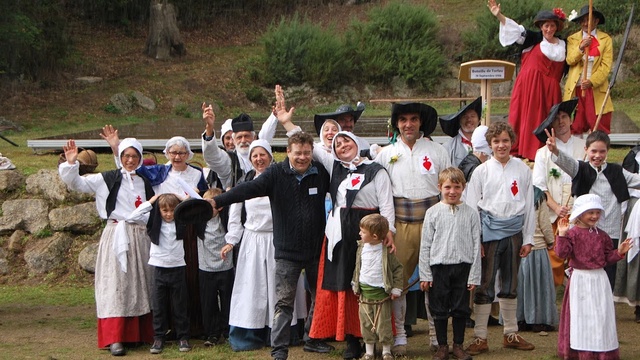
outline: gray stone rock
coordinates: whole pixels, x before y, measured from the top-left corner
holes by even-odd
[[[16,230],[11,235],[9,239],[7,249],[12,252],[14,253],[18,253],[22,251],[23,250],[24,238],[29,235],[24,231],[22,230]]]
[[[7,216],[3,216],[1,217],[0,218],[0,235],[8,235],[13,233],[15,229],[19,228],[21,224],[21,219],[13,217]]]
[[[98,230],[101,224],[94,202],[67,207],[57,208],[50,211],[49,214],[49,220],[51,228],[56,231],[69,231],[82,234],[91,234]]]
[[[24,185],[25,185],[25,179],[23,175],[17,170],[2,170],[0,173],[0,192],[4,193],[12,191],[18,189]]]
[[[56,170],[44,169],[40,169],[37,173],[30,176],[26,179],[26,189],[29,194],[40,195],[53,202],[62,202],[79,197],[71,194],[66,185],[60,178]]]
[[[123,93],[118,93],[114,95],[109,99],[111,103],[121,114],[126,114],[131,112],[133,108],[133,104],[132,100],[128,96]]]
[[[39,239],[35,244],[25,251],[24,257],[28,270],[30,274],[46,274],[54,269],[64,262],[66,253],[71,247],[73,240],[67,233],[59,232],[48,238]]]
[[[0,258],[0,275],[7,275],[9,272],[9,263],[7,259],[5,258]]]
[[[39,199],[18,199],[16,200],[7,200],[2,204],[3,216],[0,220],[5,218],[18,220],[18,225],[12,230],[22,229],[34,234],[46,229],[49,224],[48,215],[48,204],[45,200]]]
[[[16,131],[20,132],[24,131],[24,127],[12,121],[8,120],[4,117],[0,116],[0,127],[7,129],[12,129]]]
[[[151,99],[140,92],[138,91],[133,91],[132,95],[137,105],[147,110],[151,111],[155,110],[156,106],[155,102]]]
[[[640,129],[630,117],[626,113],[622,111],[617,110],[612,113],[611,128],[611,133],[619,134],[627,134],[636,133],[640,132]]]
[[[81,268],[86,271],[90,273],[95,273],[95,266],[99,244],[100,243],[96,242],[87,245],[80,253],[78,257],[78,263]]]
[[[0,275],[5,275],[9,273],[9,263],[8,261],[6,252],[1,248],[0,249]]]
[[[90,76],[84,76],[82,77],[77,77],[75,80],[78,82],[86,84],[91,84],[100,82],[104,79],[100,77]]]

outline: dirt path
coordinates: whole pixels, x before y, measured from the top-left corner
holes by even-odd
[[[39,307],[24,307],[20,305],[10,305],[0,309],[0,359],[85,359],[110,358],[108,351],[96,349],[95,310],[92,306],[63,307],[59,306]],[[126,358],[133,359],[270,359],[269,349],[249,352],[233,353],[227,345],[210,348],[205,348],[200,340],[193,340],[194,350],[189,353],[179,353],[175,344],[169,344],[163,354],[153,356],[149,354],[147,345],[130,349]],[[536,350],[529,352],[520,352],[512,350],[506,350],[501,347],[501,327],[490,327],[489,341],[490,353],[474,357],[478,359],[504,360],[523,359],[555,359],[557,332],[552,332],[547,336],[541,336],[536,333],[521,333],[525,338],[536,346]],[[640,359],[640,324],[635,324],[632,307],[618,304],[616,308],[618,323],[618,335],[623,359]],[[429,351],[426,321],[420,319],[413,337],[409,338],[408,359],[431,359],[432,355]],[[295,347],[290,349],[290,359],[341,359],[341,352],[344,347],[344,343],[333,343],[337,349],[329,355],[303,352],[301,347]],[[467,341],[472,335],[472,329],[467,329],[466,336]]]

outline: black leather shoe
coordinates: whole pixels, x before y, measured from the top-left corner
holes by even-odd
[[[359,359],[362,355],[362,346],[358,338],[351,336],[347,336],[346,340],[347,346],[343,353],[343,359]]]
[[[110,351],[112,356],[124,356],[126,353],[126,351],[122,343],[114,343],[110,345]]]
[[[318,340],[310,340],[305,343],[303,350],[307,352],[326,353],[328,353],[335,349],[334,347],[322,341]]]

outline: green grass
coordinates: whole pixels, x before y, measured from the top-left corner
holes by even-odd
[[[94,290],[93,286],[53,286],[43,285],[29,286],[7,285],[0,285],[0,307],[6,307],[12,305],[19,304],[24,307],[29,307],[46,305],[53,306],[69,306],[94,305]]]

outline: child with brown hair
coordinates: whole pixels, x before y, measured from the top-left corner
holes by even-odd
[[[517,282],[521,258],[527,257],[532,248],[536,219],[534,207],[531,169],[519,159],[509,155],[516,138],[515,133],[507,122],[494,122],[489,127],[486,134],[486,139],[492,150],[494,156],[476,168],[466,191],[466,203],[479,212],[482,226],[482,244],[483,250],[481,282],[474,296],[474,311],[476,319],[473,342],[465,350],[472,356],[488,351],[487,328],[492,302],[498,297],[503,320],[503,347],[521,350],[532,350],[536,347],[524,339],[517,333],[518,329],[516,316],[517,300]],[[495,287],[497,271],[500,271],[500,291],[496,294]]]
[[[149,351],[153,354],[160,354],[164,348],[165,336],[169,322],[167,310],[171,304],[172,323],[176,333],[176,337],[179,341],[179,351],[186,352],[192,350],[189,343],[190,329],[190,321],[188,307],[188,293],[185,273],[186,269],[185,254],[182,237],[182,232],[178,233],[174,216],[174,210],[181,201],[177,196],[171,193],[167,193],[159,195],[155,195],[148,201],[144,202],[131,214],[130,218],[143,217],[150,212],[147,224],[147,232],[151,240],[149,264],[152,268],[153,274],[151,286],[151,299],[153,319],[154,342]]]
[[[204,346],[214,346],[222,342],[229,337],[229,318],[231,297],[234,279],[233,256],[223,256],[223,249],[226,245],[225,238],[226,232],[218,212],[214,209],[212,218],[207,222],[203,237],[197,241],[198,253],[200,299],[202,311],[204,332],[206,338]],[[218,188],[210,188],[203,195],[203,199],[212,199],[223,192]]]
[[[355,294],[360,296],[359,315],[363,339],[365,344],[366,351],[363,360],[374,360],[374,344],[379,341],[382,345],[383,360],[394,360],[391,350],[394,340],[391,324],[391,300],[399,297],[402,293],[403,275],[403,267],[394,254],[389,252],[382,242],[385,238],[389,230],[389,224],[386,218],[379,214],[370,214],[363,217],[360,222],[360,238],[356,258],[356,263],[352,281],[352,287]]]
[[[453,355],[458,359],[472,359],[463,349],[464,336],[466,321],[471,312],[469,305],[470,291],[480,284],[481,269],[480,242],[481,228],[477,212],[466,204],[462,203],[461,198],[466,182],[463,172],[459,168],[449,167],[440,172],[438,180],[438,187],[441,193],[441,201],[427,210],[423,227],[420,252],[420,286],[423,291],[428,291],[429,309],[433,317],[438,341],[438,350],[434,356],[434,360],[448,360],[449,350],[447,338],[448,317],[452,317],[453,335]]]

